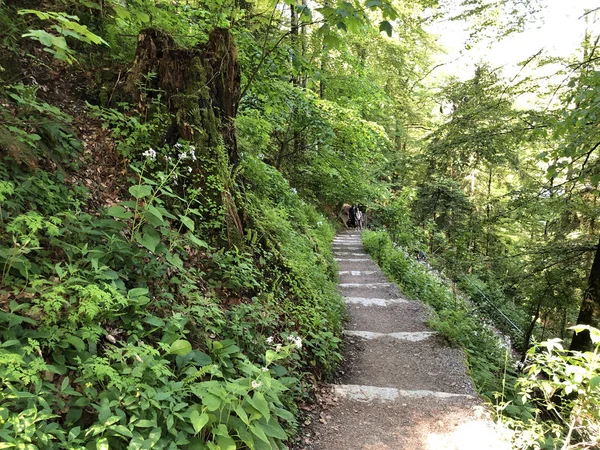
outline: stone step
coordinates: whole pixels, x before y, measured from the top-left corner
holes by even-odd
[[[343,333],[347,336],[357,336],[369,340],[381,338],[390,338],[402,341],[413,342],[422,341],[428,339],[437,333],[429,331],[411,332],[397,332],[385,333],[368,331],[352,330],[344,330]]]
[[[376,275],[381,275],[381,271],[375,270],[363,270],[365,271],[357,270],[344,270],[337,273],[341,276],[346,275],[356,277],[368,276],[378,274]]]
[[[338,262],[370,262],[372,261],[370,257],[365,256],[363,257],[334,257],[334,260]]]
[[[377,283],[387,283],[388,281],[387,277],[379,272],[380,273],[375,273],[368,275],[355,276],[347,274],[340,274],[340,284],[352,284],[359,280],[364,283],[370,284]]]
[[[368,270],[373,271],[378,270],[378,266],[376,264],[372,259],[368,258],[340,258],[339,259],[344,261],[338,261],[339,270],[344,271],[360,270],[358,271]],[[333,258],[337,260],[339,258]],[[382,273],[381,271],[378,272]]]
[[[397,286],[392,283],[387,282],[383,283],[342,283],[338,285],[341,291],[343,296],[347,297],[378,298],[388,298],[392,299],[397,298],[401,298],[401,294]]]
[[[414,391],[356,385],[332,385],[331,390],[334,406],[326,412],[322,421],[313,428],[314,434],[311,438],[311,449],[316,450],[511,450],[509,444],[478,403],[475,397],[435,391]]]
[[[349,330],[362,330],[373,331],[383,333],[391,333],[400,331],[405,332],[415,332],[430,331],[426,324],[428,318],[426,310],[421,303],[398,298],[399,299],[385,299],[354,297],[344,298],[348,320],[346,327]]]
[[[401,298],[388,298],[354,297],[343,297],[344,302],[348,305],[356,305],[365,307],[370,306],[378,306],[385,307],[391,305],[400,304],[404,304],[413,303],[412,301]]]
[[[337,244],[332,246],[333,251],[341,250],[342,251],[364,251],[364,249],[362,246],[346,245],[341,245]]]
[[[353,282],[348,283],[340,283],[339,286],[343,288],[359,288],[376,289],[390,287],[396,286],[393,284],[395,283],[385,282],[363,283]]]
[[[348,256],[352,256],[371,257],[365,252],[360,250],[350,249],[333,249],[333,252],[334,256],[341,257]]]
[[[346,344],[346,359],[344,363],[345,372],[340,379],[343,384],[353,384],[395,388],[403,390],[421,390],[440,391],[458,394],[475,394],[471,381],[467,375],[464,355],[460,349],[450,347],[444,338],[434,335],[425,340],[413,342],[402,341],[388,336],[384,336],[370,340],[355,336],[346,336],[344,340]]]

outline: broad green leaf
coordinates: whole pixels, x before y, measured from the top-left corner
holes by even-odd
[[[133,298],[141,296],[147,296],[149,292],[148,288],[134,288],[128,291],[128,296],[129,298]]]
[[[96,443],[96,450],[109,450],[109,446],[108,439],[106,438],[100,438]]]
[[[69,385],[69,377],[65,377],[62,382],[61,385],[61,392],[63,392]]]
[[[236,445],[233,439],[228,435],[227,436],[219,435],[217,438],[217,442],[220,449],[223,450],[236,450]]]
[[[160,234],[151,226],[147,225],[143,227],[143,233],[136,233],[135,238],[137,242],[152,252],[155,252],[156,248],[160,241]]]
[[[328,49],[332,49],[338,47],[340,43],[340,39],[335,35],[331,34],[328,34],[324,36],[323,41],[324,46]]]
[[[164,320],[156,316],[147,316],[143,321],[148,324],[157,327],[163,327],[165,324]]]
[[[180,339],[172,343],[168,353],[171,354],[175,354],[180,356],[184,356],[189,353],[192,349],[190,342],[186,340]]]
[[[134,198],[139,199],[150,196],[152,192],[152,187],[148,185],[134,185],[129,188],[129,192]]]
[[[183,263],[183,262],[180,257],[177,253],[171,253],[167,251],[165,255],[166,260],[175,267],[181,270],[184,270]]]
[[[589,385],[592,390],[596,389],[600,384],[600,375],[597,375],[590,378]]]
[[[79,435],[81,431],[81,428],[78,426],[71,429],[68,436],[68,441],[72,441],[76,439]]]
[[[276,419],[272,419],[267,423],[261,425],[266,435],[279,439],[283,440],[287,440],[288,436],[283,429]]]
[[[264,416],[267,421],[270,417],[270,411],[268,403],[261,392],[254,392],[253,397],[248,397],[247,399],[248,403],[260,412]]]
[[[269,443],[269,441],[267,437],[260,424],[256,423],[249,427],[252,433],[264,442]]]
[[[43,45],[47,47],[52,47],[53,45],[55,36],[43,30],[29,30],[28,33],[22,35],[22,37],[29,37],[40,42]]]
[[[144,214],[149,223],[156,227],[159,226],[165,225],[168,223],[164,219],[162,214],[160,210],[154,206],[150,205],[147,205],[144,211]]]
[[[189,232],[186,235],[190,242],[197,246],[197,247],[207,249],[209,248],[208,244],[204,241],[195,236],[193,233]]]
[[[238,416],[244,423],[244,424],[249,425],[249,419],[247,414],[243,408],[240,404],[237,404],[234,408],[234,410]]]
[[[122,425],[114,425],[109,428],[113,431],[123,436],[125,436],[131,438],[133,437],[133,433],[126,427]]]
[[[193,410],[190,416],[190,420],[196,433],[199,433],[209,420],[209,415],[204,412],[200,413],[198,410]]]
[[[105,421],[103,425],[108,427],[120,421],[121,418],[118,416],[111,416]]]
[[[107,208],[106,212],[109,216],[121,219],[129,219],[133,217],[133,214],[125,209],[123,206],[112,206],[108,208]]]
[[[139,420],[134,423],[134,426],[138,428],[147,428],[154,427],[155,425],[153,421],[144,419],[143,420]]]
[[[180,217],[181,222],[192,232],[194,232],[195,226],[194,221],[188,217],[184,215]]]
[[[202,398],[202,403],[208,410],[209,411],[215,411],[221,408],[222,402],[220,398],[210,393],[206,393]]]
[[[75,347],[77,351],[84,351],[86,348],[85,342],[80,338],[77,336],[73,335],[69,335],[64,339],[68,342],[74,347]]]
[[[392,36],[393,28],[389,21],[382,21],[379,26],[380,33],[381,32],[386,32],[389,37],[391,37]]]

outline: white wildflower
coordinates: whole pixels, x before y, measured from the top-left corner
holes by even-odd
[[[176,143],[173,147],[176,149],[178,149],[182,148],[182,145],[180,143]]]
[[[269,368],[267,367],[262,367],[262,371],[264,372],[268,372],[269,370]]]
[[[179,161],[180,160],[188,159],[187,158],[187,152],[182,152],[178,154]]]
[[[144,152],[143,155],[144,156],[149,159],[153,161],[156,157],[156,151],[152,148],[150,148]]]
[[[258,155],[258,158],[261,160],[263,160],[264,156],[264,153],[263,155],[262,153]]]
[[[302,339],[299,337],[297,337],[294,341],[295,344],[297,349],[301,349],[302,347]]]
[[[266,343],[270,344],[273,343],[274,339],[273,336],[269,336],[266,340]]]
[[[253,389],[255,389],[259,388],[262,384],[261,382],[253,380],[251,384]]]
[[[296,338],[292,335],[289,335],[288,338],[289,341],[295,341]]]
[[[279,352],[280,351],[282,347],[281,344],[278,344],[275,349],[276,352]]]
[[[322,221],[318,221],[317,224],[317,226],[321,226],[323,222]]]
[[[187,169],[188,173],[191,173],[192,171],[192,167],[189,167],[188,165]]]
[[[139,355],[135,354],[135,357],[136,361],[137,361],[141,363],[143,362],[142,358]]]
[[[291,188],[290,191],[294,194],[298,193],[297,192],[297,189],[295,188]]]
[[[195,153],[195,148],[192,146],[190,146],[189,151],[190,159],[191,157],[192,161],[196,161],[197,159]]]

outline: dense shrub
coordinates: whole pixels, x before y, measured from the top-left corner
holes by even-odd
[[[335,229],[311,206],[298,197],[278,172],[252,158],[243,162],[245,193],[239,197],[247,221],[246,234],[238,245],[222,245],[222,222],[206,223],[205,218],[219,207],[208,204],[192,183],[193,147],[185,142],[148,148],[149,133],[118,132],[112,136],[126,143],[117,147],[130,159],[129,181],[123,179],[114,204],[93,196],[84,178],[90,161],[76,151],[82,144],[55,113],[42,126],[61,129],[60,139],[40,145],[27,134],[22,139],[33,157],[27,162],[5,153],[0,164],[0,369],[0,448],[130,448],[237,448],[280,449],[295,430],[295,401],[302,397],[313,376],[327,376],[340,358],[338,351],[342,304],[333,281],[333,259],[329,248]],[[138,125],[114,110],[101,111],[108,127],[119,123],[134,131]]]

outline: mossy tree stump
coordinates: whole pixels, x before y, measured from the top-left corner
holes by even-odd
[[[195,144],[198,158],[196,170],[201,175],[197,182],[209,200],[222,206],[229,243],[239,243],[243,235],[243,226],[232,196],[233,183],[230,176],[231,169],[239,163],[239,159],[234,122],[240,98],[240,70],[237,58],[237,50],[233,36],[227,29],[218,28],[210,32],[208,43],[192,48],[180,48],[169,34],[155,28],[148,28],[139,33],[135,60],[125,85],[125,90],[143,111],[153,97],[161,95],[173,119],[165,140],[172,145],[181,138]]]

